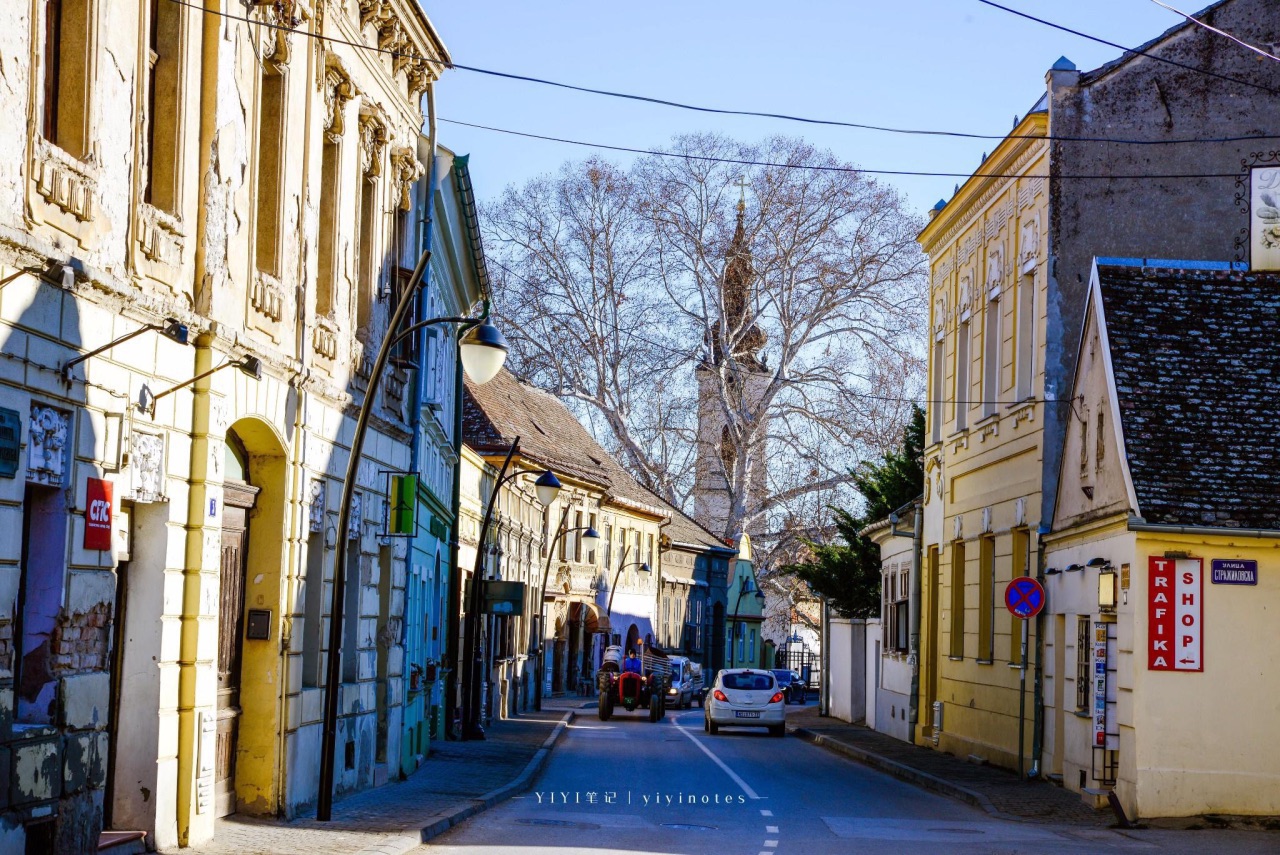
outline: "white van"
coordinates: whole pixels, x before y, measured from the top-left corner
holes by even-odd
[[[698,691],[700,687],[696,687],[694,671],[696,664],[684,656],[670,656],[669,660],[671,668],[670,681],[666,701],[668,708],[686,709],[692,706],[693,701],[699,697]],[[698,668],[700,677],[700,666]]]

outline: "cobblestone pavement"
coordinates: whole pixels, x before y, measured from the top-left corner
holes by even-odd
[[[564,710],[548,708],[541,713],[529,713],[517,719],[493,723],[484,741],[433,743],[431,754],[423,766],[406,780],[351,795],[335,803],[332,822],[320,823],[312,818],[287,821],[233,816],[217,820],[214,841],[194,848],[165,850],[173,855],[365,855],[407,852],[424,840],[517,791],[499,792],[517,782],[566,716]]]
[[[907,743],[860,725],[852,725],[834,718],[819,716],[817,705],[788,712],[788,728],[799,736],[859,760],[899,778],[976,805],[999,817],[1024,821],[1106,828],[1116,821],[1110,810],[1096,811],[1084,804],[1079,795],[1045,781],[1020,781],[1014,773],[997,767],[977,765],[947,754]]]

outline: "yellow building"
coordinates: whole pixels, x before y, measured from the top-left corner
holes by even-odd
[[[1028,113],[949,202],[938,206],[918,239],[929,257],[931,280],[929,395],[926,430],[919,716],[915,740],[961,756],[977,755],[1006,766],[1015,766],[1018,753],[1018,663],[1020,626],[1003,607],[1004,584],[1033,568],[1041,502],[1045,319],[1048,143],[1045,101]],[[1031,727],[1023,750],[1029,755]]]
[[[1280,359],[1266,331],[1280,306],[1280,275],[1242,272],[1239,265],[1098,258],[1092,275],[1052,532],[1044,538],[1049,611],[1044,644],[1045,720],[1043,767],[1092,803],[1114,788],[1130,818],[1222,814],[1280,814],[1280,758],[1272,735],[1280,694],[1275,615],[1280,603],[1280,513],[1275,500],[1280,467],[1274,436],[1280,413],[1274,390]]]
[[[100,826],[145,831],[160,848],[206,842],[218,817],[233,812],[291,816],[315,804],[329,583],[336,549],[348,550],[350,563],[337,762],[339,790],[364,788],[386,778],[397,759],[404,662],[396,637],[403,614],[403,542],[384,539],[388,471],[409,466],[408,373],[388,372],[365,446],[351,531],[336,532],[337,502],[358,404],[369,387],[372,343],[379,340],[418,243],[413,212],[425,94],[448,56],[421,8],[409,0],[307,4],[290,0],[250,8],[110,0],[4,3],[0,47],[6,58],[0,84],[1,143],[13,162],[0,176],[1,278],[14,274],[0,294],[5,409],[20,413],[17,435],[31,462],[21,479],[0,482],[7,531],[41,517],[69,548],[100,509],[96,481],[112,484],[114,549],[70,549],[60,562],[63,598],[34,598],[27,623],[88,620],[94,656],[77,655],[58,678],[78,680],[67,736],[110,756],[59,799],[32,789],[29,803],[3,819],[0,848],[26,843],[30,851],[77,851],[22,824],[48,816],[77,825],[77,840],[93,840]],[[16,593],[35,538],[3,539],[0,577]],[[0,702],[12,697],[14,674],[0,669]],[[43,517],[64,491],[62,519]],[[28,618],[4,608],[0,626]]]

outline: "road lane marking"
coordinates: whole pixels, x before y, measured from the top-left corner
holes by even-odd
[[[761,815],[767,817],[772,817],[774,813],[770,810],[762,809],[760,810]]]
[[[763,843],[765,847],[773,848],[778,846],[778,840],[767,840]]]
[[[737,784],[750,799],[757,800],[761,798],[749,785],[722,760],[717,756],[690,732],[680,725],[676,724],[677,729],[691,740]]]
[[[778,826],[774,826],[770,825],[771,826],[766,826],[766,833],[771,834],[778,834],[779,832]]]

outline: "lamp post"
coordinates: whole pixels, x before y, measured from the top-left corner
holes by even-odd
[[[735,667],[735,647],[737,640],[736,630],[738,625],[739,609],[743,595],[754,592],[755,597],[763,604],[766,598],[762,592],[755,588],[749,576],[743,578],[735,605],[731,626],[729,660],[729,667]]]
[[[601,538],[592,526],[566,528],[570,506],[566,503],[555,535],[547,549],[547,558],[541,583],[539,597],[539,614],[537,624],[531,628],[530,648],[534,650],[536,662],[535,710],[542,711],[543,659],[542,639],[546,635],[543,627],[546,612],[545,593],[550,568],[558,542],[565,534],[582,531],[582,546],[589,554],[595,551]]]
[[[457,324],[466,332],[459,337],[460,360],[466,373],[477,383],[486,383],[500,371],[508,349],[501,334],[488,319],[488,303],[481,317],[442,317],[416,323],[397,333],[415,303],[431,254],[428,249],[420,256],[405,290],[393,313],[375,359],[367,388],[358,413],[340,498],[338,527],[339,545],[335,555],[326,678],[317,814],[317,821],[330,821],[332,813],[334,770],[341,669],[340,654],[342,645],[344,593],[347,558],[346,543],[350,529],[350,512],[363,444],[379,386],[392,348],[406,337],[426,327],[438,324]]]
[[[622,571],[627,567],[638,566],[639,572],[647,574],[651,572],[649,565],[644,562],[631,562],[631,563],[620,565],[617,570],[610,588],[609,596],[606,615],[611,617],[611,608],[614,594]]]
[[[483,606],[482,580],[484,549],[496,499],[503,485],[516,478],[530,473],[526,470],[506,471],[519,446],[520,437],[516,437],[508,451],[490,493],[478,538],[471,588],[468,594],[465,627],[466,646],[463,676],[464,689],[462,714],[463,724],[461,736],[463,740],[483,740],[485,736],[481,722],[483,702],[481,690],[484,667],[482,650],[479,639]],[[547,506],[554,502],[561,488],[560,482],[551,470],[544,470],[535,481],[535,490],[540,502]]]

